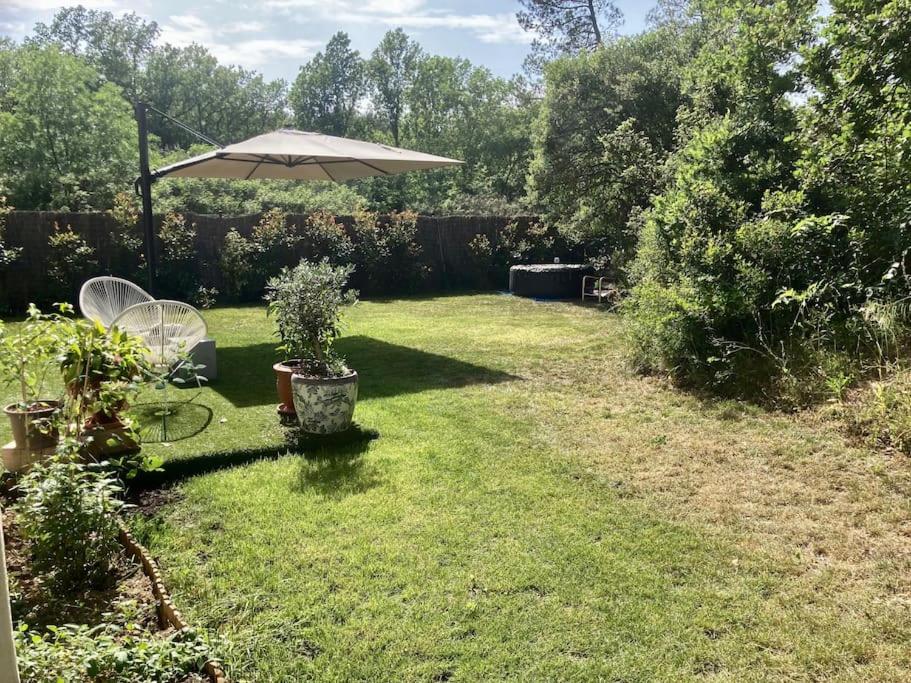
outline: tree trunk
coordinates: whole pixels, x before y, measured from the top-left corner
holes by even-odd
[[[587,4],[588,6],[590,19],[594,33],[597,45],[602,47],[603,43],[602,36],[598,22],[597,15],[594,5],[594,0],[588,0]]]

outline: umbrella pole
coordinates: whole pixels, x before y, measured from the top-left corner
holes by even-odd
[[[140,174],[136,182],[136,187],[142,198],[142,218],[149,291],[154,297],[155,291],[156,268],[154,227],[152,209],[151,188],[152,180],[149,165],[148,127],[148,106],[143,102],[137,101],[135,105],[135,115],[138,125]]]

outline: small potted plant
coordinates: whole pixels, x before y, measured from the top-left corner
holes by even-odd
[[[0,321],[0,384],[15,384],[17,391],[17,401],[3,408],[10,421],[16,449],[25,453],[36,453],[55,445],[57,438],[52,427],[51,418],[60,405],[60,400],[46,397],[45,390],[46,379],[53,365],[54,340],[52,332],[54,322],[33,305],[29,308],[27,321],[15,326],[5,326]]]
[[[329,434],[344,431],[350,426],[357,398],[358,376],[332,348],[332,343],[338,335],[342,309],[356,302],[356,292],[344,289],[353,270],[351,266],[333,266],[325,259],[317,264],[303,259],[295,268],[286,268],[276,277],[270,280],[268,289],[269,313],[275,319],[281,344],[277,349],[287,356],[299,359],[290,378],[292,396],[297,418],[304,433]]]

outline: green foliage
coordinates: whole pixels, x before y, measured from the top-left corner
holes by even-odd
[[[325,211],[319,211],[312,214],[308,217],[301,234],[301,241],[311,260],[326,259],[333,265],[345,265],[352,262],[354,250],[354,246],[343,226],[339,223],[334,215]]]
[[[58,349],[57,340],[52,327],[53,321],[51,317],[42,314],[33,304],[28,311],[28,316],[25,322],[14,327],[5,326],[0,320],[0,386],[14,386],[17,394],[17,403],[20,409],[28,409],[43,399],[49,398],[46,394],[49,372],[53,366]]]
[[[6,245],[5,238],[5,231],[7,216],[14,209],[7,204],[6,197],[0,194],[0,273],[2,273],[4,268],[15,261],[21,253],[21,249],[13,248]]]
[[[253,270],[252,260],[254,252],[254,248],[250,241],[245,238],[235,229],[230,229],[226,235],[219,253],[219,264],[225,285],[225,292],[231,300],[236,301],[240,300],[246,295]]]
[[[623,21],[623,15],[611,0],[562,0],[558,2],[551,0],[519,0],[522,8],[516,15],[521,27],[533,34],[532,51],[526,64],[533,69],[552,58],[561,55],[595,50],[601,47],[612,37]]]
[[[182,680],[190,674],[200,673],[209,657],[207,643],[194,631],[179,631],[167,636],[153,635],[132,620],[125,623],[111,622],[96,626],[76,625],[51,626],[44,632],[32,632],[24,623],[14,633],[19,670],[23,679],[35,683],[133,683],[140,680],[149,683],[169,683]]]
[[[182,214],[170,212],[164,216],[158,233],[161,250],[159,259],[158,280],[166,297],[183,301],[190,300],[199,289],[199,267],[196,248],[196,225],[188,222]]]
[[[352,229],[352,238],[354,245],[353,261],[356,267],[355,274],[360,288],[391,293],[411,292],[427,274],[426,266],[421,262],[422,250],[416,240],[417,224],[417,214],[409,211],[392,213],[384,216],[368,211],[360,211],[355,214]]]
[[[140,253],[143,247],[143,238],[139,230],[141,211],[133,194],[126,192],[119,192],[114,196],[112,208],[107,212],[115,221],[117,230],[111,234],[112,241],[115,246],[130,252]]]
[[[281,345],[278,350],[290,359],[300,360],[305,371],[319,377],[336,377],[348,374],[344,360],[333,351],[332,342],[338,337],[342,308],[356,303],[356,291],[345,289],[353,268],[349,266],[333,266],[326,260],[314,263],[303,259],[295,268],[284,268],[279,275],[269,281],[266,298],[269,303],[268,312],[274,318]]]
[[[357,111],[357,104],[366,91],[364,62],[357,51],[351,49],[348,34],[339,31],[328,42],[324,52],[320,52],[309,62],[302,67],[289,93],[289,101],[295,113],[295,125],[301,130],[319,132],[339,136],[348,136]]]
[[[139,93],[141,77],[140,66],[146,62],[154,50],[154,44],[160,34],[157,24],[140,18],[136,13],[125,13],[118,16],[109,11],[91,10],[79,5],[74,7],[63,7],[56,13],[49,24],[39,23],[34,27],[34,36],[27,42],[41,46],[53,45],[65,53],[82,55],[88,63],[108,80],[122,88],[132,99]]]
[[[294,261],[294,254],[301,238],[295,225],[289,224],[286,213],[281,209],[273,208],[263,214],[260,220],[251,232],[250,240],[252,261],[251,280],[250,287],[258,299],[265,290],[269,279],[277,274],[282,267],[290,266]]]
[[[98,263],[95,249],[87,243],[83,237],[72,230],[70,226],[62,229],[55,223],[53,232],[49,237],[49,250],[47,270],[50,288],[54,293],[55,299],[66,300],[87,279],[97,272]]]
[[[402,29],[387,32],[373,53],[367,65],[370,86],[373,92],[374,106],[389,132],[395,145],[400,147],[402,122],[407,110],[407,101],[417,76],[418,65],[423,56],[423,52],[419,44],[408,36]]]
[[[185,47],[157,46],[149,58],[142,76],[142,89],[149,104],[177,118],[196,130],[203,132],[223,144],[229,144],[281,127],[286,119],[286,83],[281,80],[267,81],[261,74],[234,66],[224,66],[204,47],[195,43]],[[161,118],[154,116],[150,118],[150,128],[167,150],[176,146],[186,148],[199,141],[194,136]]]
[[[906,369],[895,373],[892,377],[872,383],[869,387],[864,388],[854,400],[845,405],[841,412],[854,434],[863,438],[874,446],[891,448],[905,455],[911,454],[911,373]]]
[[[349,214],[366,202],[365,198],[352,186],[327,182],[300,182],[292,181],[183,178],[179,180],[165,179],[153,185],[153,198],[156,211],[166,212],[229,215],[245,215],[261,213],[275,207],[280,207],[290,213],[308,213],[322,209],[338,214]],[[193,155],[210,151],[205,146],[197,145],[185,150],[154,156],[153,165],[158,167],[179,161]]]
[[[689,40],[667,29],[619,40],[595,52],[552,62],[545,70],[545,96],[535,128],[534,154],[529,173],[531,200],[544,217],[570,239],[583,246],[586,256],[603,268],[610,264],[623,267],[631,256],[638,238],[637,212],[648,206],[650,195],[658,189],[662,163],[673,146],[676,112],[684,101],[681,89],[681,64],[686,62]]]
[[[106,330],[100,323],[65,315],[53,315],[53,343],[56,349],[56,357],[73,411],[79,416],[80,424],[91,417],[102,420],[121,417],[121,411],[138,389],[139,383],[153,376],[152,369],[146,356],[147,350],[141,340],[115,327]],[[71,313],[70,309],[64,308],[64,313]]]
[[[79,59],[52,46],[47,48],[25,47],[14,50],[12,80],[4,94],[4,106],[0,113],[0,166],[12,202],[21,208],[74,210],[98,209],[110,207],[115,193],[127,185],[136,165],[135,130],[130,107],[117,86],[104,80],[96,71]]]
[[[118,531],[115,514],[122,506],[117,496],[119,489],[113,478],[64,455],[45,463],[38,463],[21,479],[17,487],[21,497],[16,506],[22,532],[28,544],[32,571],[40,577],[50,592],[71,595],[102,586],[107,579],[111,563],[120,547],[117,539]]]
[[[828,320],[838,307],[846,264],[850,262],[852,235],[838,216],[813,216],[793,176],[797,119],[788,94],[795,90],[796,75],[782,66],[807,39],[811,2],[774,2],[766,5],[707,3],[703,21],[715,29],[686,70],[685,89],[691,103],[680,112],[678,135],[684,142],[669,161],[669,184],[645,214],[633,275],[636,284],[629,307],[636,362],[642,369],[666,371],[683,380],[705,382],[743,392],[800,374],[799,365],[819,369],[820,355],[834,342]],[[785,288],[803,292],[814,286],[812,298],[826,306],[809,306],[778,297]]]

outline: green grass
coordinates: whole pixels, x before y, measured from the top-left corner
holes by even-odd
[[[225,637],[225,662],[235,678],[251,680],[688,680],[710,676],[722,680],[904,680],[911,671],[907,524],[911,486],[905,465],[847,444],[822,411],[789,417],[730,402],[706,402],[652,379],[636,377],[623,366],[622,320],[599,310],[490,295],[363,303],[351,311],[340,349],[361,375],[361,396],[355,417],[367,438],[287,452],[276,418],[270,328],[260,308],[219,309],[205,314],[219,345],[220,380],[204,390],[168,390],[171,398],[194,399],[179,428],[196,436],[148,448],[168,458],[159,484],[174,484],[178,497],[138,527],[162,565],[177,603],[190,621]],[[139,402],[155,401],[161,393],[151,390]]]

